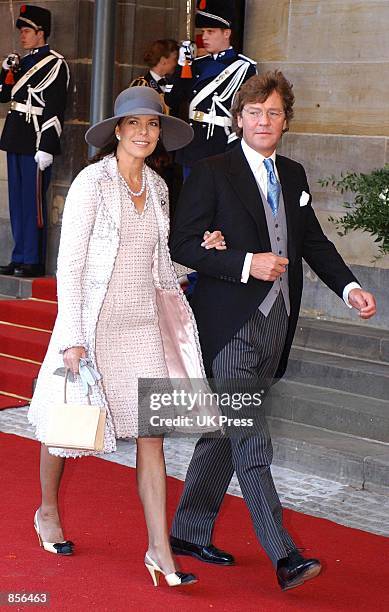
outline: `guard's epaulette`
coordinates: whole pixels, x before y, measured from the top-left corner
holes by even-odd
[[[238,54],[238,58],[239,57],[246,60],[252,64],[255,65],[257,64],[257,61],[253,60],[253,59],[246,56],[242,54]]]
[[[59,53],[54,50],[50,49],[50,53],[58,58],[63,59],[64,59],[64,56],[63,55]]]
[[[210,56],[210,54],[205,54],[207,55],[204,55],[194,58],[194,61],[198,61],[203,59],[211,57]]]
[[[129,87],[138,86],[149,86],[149,84],[143,75],[137,77],[130,83]]]

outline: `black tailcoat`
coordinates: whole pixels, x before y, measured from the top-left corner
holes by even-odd
[[[174,220],[170,242],[173,260],[197,270],[199,277],[191,302],[198,326],[205,365],[209,375],[214,357],[253,314],[272,287],[272,282],[259,280],[250,277],[247,284],[241,283],[241,274],[246,253],[270,252],[271,248],[265,215],[257,184],[240,145],[225,154],[203,160],[196,165],[183,187]],[[302,165],[288,158],[276,155],[276,163],[284,198],[288,232],[289,286],[291,309],[288,332],[276,377],[281,377],[285,371],[299,313],[303,284],[302,259],[306,261],[325,284],[341,297],[345,286],[356,279],[344,262],[333,244],[325,236],[315,215],[310,199],[307,205],[300,206],[301,191],[309,192],[306,175]],[[219,229],[225,235],[227,251],[207,250],[200,246],[204,232],[209,229]]]

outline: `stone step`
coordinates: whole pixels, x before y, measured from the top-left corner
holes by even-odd
[[[346,483],[359,488],[374,490],[385,488],[389,494],[389,445],[384,443],[366,440],[357,437],[330,431],[322,428],[299,424],[272,417],[268,417],[269,426],[272,436],[274,451],[274,461],[276,465]]]
[[[17,298],[27,299],[31,297],[32,289],[32,283],[33,279],[25,278],[19,278],[12,276],[4,275],[0,275],[0,294],[3,296],[7,296]]]
[[[361,355],[365,359],[380,361],[389,363],[389,331],[382,329],[340,322],[300,317],[296,330],[294,341],[295,346],[308,348],[346,355],[353,357]]]
[[[292,349],[286,374],[287,379],[311,385],[343,391],[359,395],[385,400],[389,399],[389,364],[375,361],[371,361],[304,348],[294,347]]]
[[[385,400],[347,393],[342,391],[300,383],[292,381],[282,380],[273,387],[264,405],[266,413],[270,416],[301,424],[324,428],[331,431],[389,443],[389,400]]]

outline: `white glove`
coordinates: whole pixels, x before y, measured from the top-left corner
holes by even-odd
[[[34,157],[34,159],[38,165],[40,170],[43,171],[53,163],[53,155],[44,151],[37,151],[37,152]]]
[[[195,44],[189,40],[185,40],[187,41],[182,41],[179,49],[178,64],[183,67],[187,62],[190,66],[195,56],[196,48]]]
[[[19,55],[15,53],[10,53],[4,60],[2,64],[2,68],[6,70],[10,70],[12,67],[16,68],[19,64],[20,59]]]

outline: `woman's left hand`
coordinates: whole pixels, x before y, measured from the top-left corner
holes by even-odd
[[[218,250],[226,250],[227,248],[225,240],[223,234],[218,230],[212,232],[206,231],[203,237],[203,241],[200,245],[207,249],[215,248]]]

